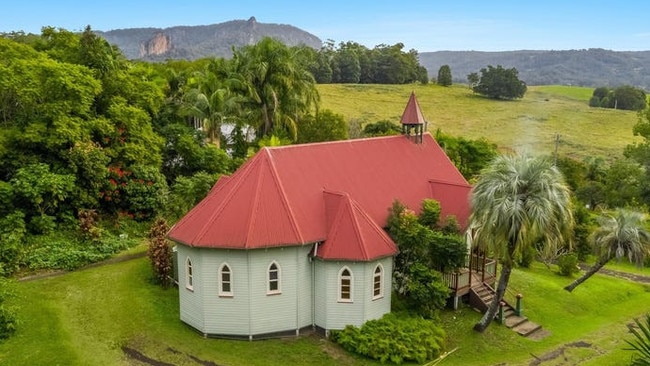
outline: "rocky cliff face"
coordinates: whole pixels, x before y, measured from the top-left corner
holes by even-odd
[[[163,61],[167,59],[187,59],[191,60],[206,57],[231,57],[232,49],[254,44],[258,42],[265,37],[272,37],[290,46],[305,45],[319,50],[323,43],[319,38],[305,31],[289,25],[258,22],[254,16],[246,20],[235,20],[217,24],[198,26],[180,26],[162,29],[158,28],[136,28],[112,30],[106,32],[96,31],[95,33],[104,38],[111,44],[116,45],[128,59],[142,59],[150,61]]]
[[[139,58],[145,58],[151,56],[156,56],[163,55],[168,52],[172,50],[173,46],[172,45],[171,36],[166,34],[162,32],[159,32],[154,34],[152,38],[144,42],[141,42],[140,45]]]

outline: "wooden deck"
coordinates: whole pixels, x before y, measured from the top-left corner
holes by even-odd
[[[468,267],[459,269],[458,271],[449,273],[444,273],[443,276],[448,286],[452,291],[451,296],[458,297],[468,294],[472,287],[485,283],[491,286],[493,286],[496,281],[496,266],[497,262],[495,260],[486,258],[479,258],[474,255]]]

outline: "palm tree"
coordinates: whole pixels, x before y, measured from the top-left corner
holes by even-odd
[[[220,147],[221,131],[221,127],[228,117],[234,117],[238,111],[243,98],[232,90],[238,86],[240,82],[237,76],[229,72],[228,67],[225,60],[216,60],[209,64],[203,72],[198,72],[196,76],[197,85],[188,91],[186,98],[187,104],[185,110],[186,114],[199,119],[204,130],[210,142],[215,144],[218,149]]]
[[[630,346],[630,348],[624,348],[627,350],[637,351],[632,357],[632,361],[631,365],[636,366],[644,366],[650,365],[650,314],[646,314],[644,320],[634,319],[637,328],[630,328],[630,332],[637,338],[633,341],[625,340]]]
[[[639,212],[625,209],[619,209],[613,214],[604,214],[599,217],[599,227],[594,233],[592,237],[594,246],[594,250],[597,256],[596,263],[582,276],[566,287],[564,289],[570,292],[598,271],[613,258],[619,260],[625,256],[627,256],[630,262],[634,262],[639,266],[643,265],[645,258],[650,254],[650,233],[644,227],[645,219],[645,215]]]
[[[280,131],[285,133],[294,140],[297,138],[297,124],[299,117],[313,106],[317,106],[319,98],[314,79],[307,67],[304,48],[296,47],[290,48],[276,40],[266,37],[256,44],[233,51],[233,60],[236,72],[241,75],[247,86],[248,103],[255,112],[254,122],[257,126],[258,137],[272,134]]]
[[[569,190],[560,171],[548,159],[517,155],[500,155],[483,171],[471,194],[471,208],[470,227],[473,241],[472,245],[483,251],[493,253],[502,265],[495,297],[482,318],[474,327],[475,331],[483,332],[495,317],[500,303],[507,288],[515,258],[520,255],[533,244],[542,242],[548,245],[557,245],[565,238],[569,238],[573,222]]]

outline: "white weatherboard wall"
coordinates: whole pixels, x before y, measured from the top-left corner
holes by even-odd
[[[179,263],[183,263],[183,267],[179,269],[179,292],[181,320],[205,334],[212,335],[228,335],[247,336],[290,331],[312,325],[312,297],[311,264],[309,258],[310,246],[275,248],[252,250],[239,250],[200,248],[194,248],[179,244],[178,249]],[[232,296],[219,296],[219,270],[225,262],[230,267],[231,275]],[[277,294],[268,294],[268,268],[273,261],[280,267],[281,292]],[[185,287],[186,276],[184,264],[188,255],[192,259],[193,269],[193,292]]]
[[[291,247],[249,250],[249,257],[251,306],[250,316],[252,334],[261,334],[290,331],[311,325],[311,273],[308,256],[311,246],[305,246],[297,247]],[[280,284],[281,294],[268,294],[268,268],[273,261],[278,264],[280,271]]]
[[[193,248],[185,245],[177,245],[179,285],[179,293],[180,315],[181,320],[200,331],[205,333],[204,327],[203,302],[202,298],[203,290],[201,283],[202,276],[198,270],[201,266],[201,250],[197,248]],[[193,280],[193,290],[186,289],[186,261],[188,257],[192,260]]]
[[[375,261],[367,262],[323,261],[318,259],[315,263],[315,325],[326,330],[335,329],[342,329],[347,325],[361,326],[365,321],[379,318],[390,311],[392,260],[392,256]],[[352,273],[352,302],[339,302],[339,273],[343,267],[347,267]],[[384,297],[373,300],[373,290],[374,270],[378,263],[382,264],[384,269],[383,288]]]
[[[203,300],[205,333],[216,335],[249,335],[250,331],[248,319],[250,296],[248,289],[248,251],[221,249],[202,249],[202,266],[201,270],[203,281]],[[232,296],[219,296],[219,270],[225,262],[230,268]]]

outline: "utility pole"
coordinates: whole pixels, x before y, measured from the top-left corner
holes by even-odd
[[[557,132],[555,135],[555,145],[554,162],[554,166],[557,166],[558,148],[560,141],[560,136]]]

